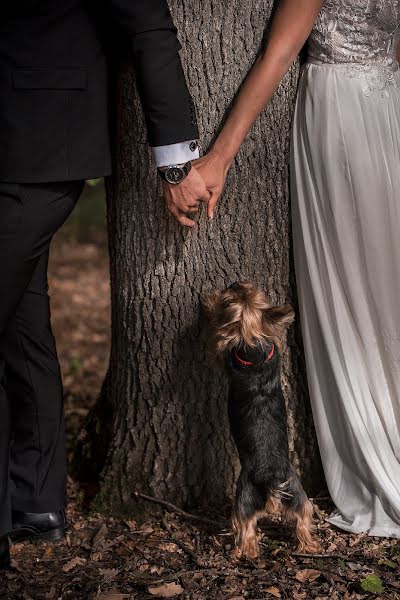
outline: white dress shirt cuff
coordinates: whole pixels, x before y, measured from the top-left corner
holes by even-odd
[[[179,164],[183,164],[189,161],[199,158],[199,150],[197,140],[192,140],[184,142],[169,145],[153,147],[152,149],[157,167],[162,167]]]

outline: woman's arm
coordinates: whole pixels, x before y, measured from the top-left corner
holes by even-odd
[[[308,37],[325,0],[280,0],[279,4],[272,22],[271,31],[265,48],[250,72],[244,84],[229,116],[222,130],[208,155],[197,161],[196,165],[204,179],[208,188],[212,195],[208,205],[208,215],[212,217],[215,206],[222,191],[225,180],[226,174],[241,144],[252,125],[276,91],[277,87],[295,59]]]

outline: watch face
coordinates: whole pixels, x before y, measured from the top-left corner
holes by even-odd
[[[184,173],[182,168],[177,166],[173,166],[173,167],[168,168],[165,173],[165,176],[167,180],[170,184],[178,184],[182,182],[184,178]]]

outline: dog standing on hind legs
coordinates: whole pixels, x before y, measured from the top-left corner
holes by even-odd
[[[312,534],[313,524],[313,508],[289,459],[286,407],[280,383],[280,350],[283,334],[295,318],[291,306],[270,306],[264,293],[251,283],[234,284],[224,291],[208,294],[203,300],[204,309],[210,321],[212,333],[212,347],[215,354],[223,359],[230,379],[228,410],[232,434],[237,447],[241,464],[241,473],[238,480],[232,522],[236,543],[235,556],[254,558],[258,556],[258,545],[256,529],[258,518],[267,514],[284,513],[287,519],[293,523],[299,552],[312,553],[320,550],[319,544]]]

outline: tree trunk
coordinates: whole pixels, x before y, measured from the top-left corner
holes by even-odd
[[[139,507],[133,494],[135,490],[163,498],[183,506],[219,507],[232,496],[238,465],[227,418],[227,381],[206,352],[207,326],[201,313],[200,296],[210,290],[224,287],[235,281],[252,280],[264,287],[272,303],[291,302],[297,309],[290,243],[290,214],[288,194],[288,150],[291,119],[298,77],[298,65],[294,65],[282,83],[272,102],[253,128],[230,171],[225,192],[212,223],[202,214],[194,231],[183,231],[166,212],[147,144],[144,123],[135,87],[132,69],[128,68],[119,75],[117,154],[114,174],[108,186],[108,210],[111,269],[113,335],[108,385],[103,389],[114,409],[112,433],[97,506],[118,511],[138,511]],[[197,104],[202,143],[207,148],[260,48],[271,12],[272,0],[229,0],[171,0],[171,7],[183,47],[182,56],[189,86]],[[289,332],[283,360],[282,382],[288,405],[290,441],[293,460],[307,481],[321,482],[317,448],[306,388],[299,321]]]

